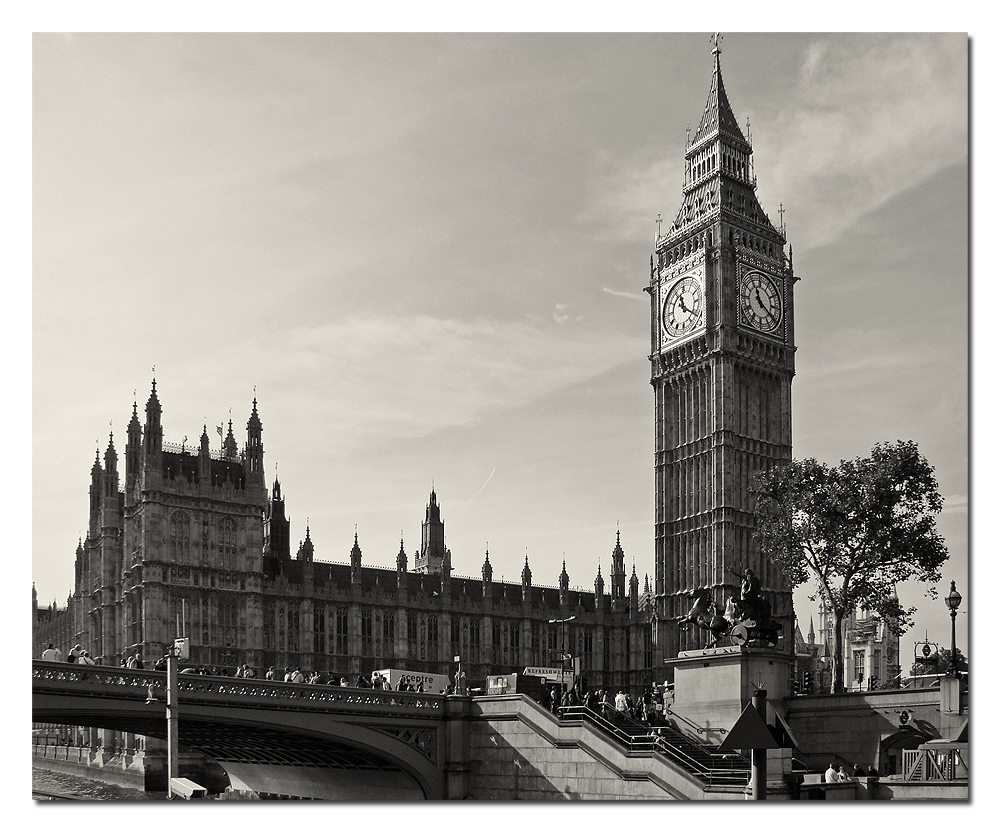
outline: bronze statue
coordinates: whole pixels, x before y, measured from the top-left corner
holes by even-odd
[[[685,616],[681,616],[678,620],[680,626],[691,624],[711,632],[716,638],[716,642],[728,632],[730,624],[725,617],[718,613],[715,601],[711,599],[711,595],[708,589],[702,588],[688,592],[694,602],[690,611]]]

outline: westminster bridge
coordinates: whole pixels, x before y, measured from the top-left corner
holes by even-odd
[[[481,797],[507,798],[742,799],[746,779],[745,760],[719,755],[674,736],[673,742],[654,743],[645,731],[628,731],[584,709],[574,709],[557,718],[524,696],[474,697],[278,682],[178,673],[179,738],[182,749],[203,755],[224,768],[234,787],[267,794],[354,799],[459,799]],[[33,666],[33,722],[88,727],[166,739],[165,672],[34,661]]]

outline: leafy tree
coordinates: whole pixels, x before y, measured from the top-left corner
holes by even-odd
[[[940,567],[948,556],[943,540],[936,530],[936,517],[943,505],[932,469],[913,441],[876,444],[870,457],[844,461],[834,468],[810,458],[761,472],[756,478],[756,538],[764,555],[781,569],[794,588],[810,581],[817,587],[811,599],[821,596],[835,617],[834,671],[830,691],[844,691],[843,635],[842,622],[847,613],[858,607],[881,619],[898,635],[911,626],[914,607],[903,609],[895,592],[897,583],[916,580],[928,583],[927,596],[936,597],[935,583],[941,580]]]
[[[932,663],[914,662],[910,670],[910,675],[915,676],[948,673],[951,667],[951,649],[943,649],[930,658],[934,659]],[[956,647],[956,654],[958,669],[962,672],[968,672],[969,668],[968,660],[962,653],[960,649]]]

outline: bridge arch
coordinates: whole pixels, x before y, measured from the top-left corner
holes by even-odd
[[[442,799],[445,795],[446,723],[442,696],[197,676],[182,678],[179,700],[179,738],[182,746],[205,755],[226,769],[234,786],[261,792],[344,799]],[[33,674],[33,721],[105,728],[165,739],[164,672],[88,667],[37,662]],[[151,684],[157,701],[147,701]]]

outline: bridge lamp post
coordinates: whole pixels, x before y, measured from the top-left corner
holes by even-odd
[[[178,659],[188,657],[188,642],[186,638],[175,640],[174,644],[168,647],[166,656],[167,664],[166,711],[167,729],[167,740],[168,796],[172,797],[172,781],[179,777],[179,725],[178,718],[179,678]],[[146,704],[157,702],[153,685],[149,685]]]
[[[176,643],[167,649],[167,693],[166,708],[167,730],[168,782],[168,794],[171,790],[170,785],[172,780],[179,777],[179,736],[178,713],[178,660],[181,649]]]
[[[575,619],[576,615],[561,619],[549,619],[549,624],[562,624],[561,641],[561,670],[565,673],[565,666],[566,658],[565,645],[566,623]],[[565,683],[564,678],[560,680],[562,689],[565,691]]]
[[[957,611],[962,601],[962,597],[956,589],[955,581],[952,581],[950,594],[945,598],[945,602],[950,611],[952,624],[951,629],[951,656],[948,670],[948,674],[957,678],[959,675],[956,651],[956,621]]]

